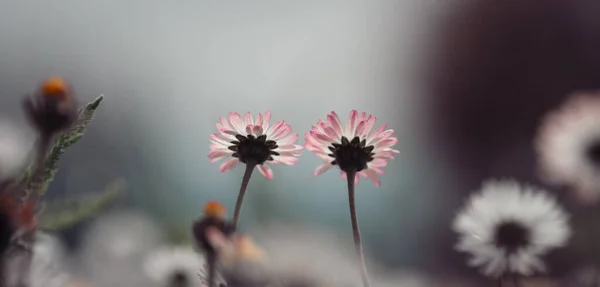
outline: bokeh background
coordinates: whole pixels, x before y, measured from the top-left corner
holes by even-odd
[[[456,1],[429,0],[207,1],[104,0],[76,1],[5,0],[0,3],[0,111],[17,125],[25,122],[19,110],[22,97],[33,91],[41,79],[58,74],[71,80],[82,103],[104,93],[105,99],[85,137],[66,153],[47,197],[57,198],[101,190],[116,178],[126,178],[130,190],[112,209],[135,208],[149,214],[176,240],[186,236],[190,223],[199,215],[206,200],[220,200],[233,208],[243,170],[239,168],[220,175],[217,165],[207,163],[209,137],[219,116],[234,111],[255,113],[271,109],[274,119],[284,119],[301,135],[332,109],[345,117],[352,108],[371,113],[397,131],[401,154],[387,166],[381,189],[365,181],[358,186],[357,203],[366,252],[372,259],[392,268],[413,269],[444,277],[476,276],[463,266],[464,258],[451,249],[455,239],[448,224],[465,197],[488,177],[511,177],[538,184],[532,141],[540,118],[574,90],[600,88],[600,22],[595,13],[600,7],[594,0]],[[345,185],[335,170],[314,178],[311,173],[321,160],[305,151],[296,167],[274,166],[275,178],[271,182],[256,174],[251,181],[242,216],[242,226],[248,231],[274,220],[351,234]],[[85,223],[62,234],[75,249],[86,228]],[[567,253],[557,257],[558,271],[569,270],[574,264]]]

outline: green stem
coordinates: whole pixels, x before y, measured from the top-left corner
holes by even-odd
[[[355,189],[354,182],[356,174],[356,171],[352,170],[346,172],[348,189],[349,203],[351,221],[353,232],[353,236],[355,248],[360,261],[361,267],[361,277],[364,287],[370,287],[368,272],[367,272],[365,260],[364,253],[361,241],[361,238],[356,211],[355,202]]]
[[[238,223],[241,210],[243,203],[244,196],[252,174],[254,169],[257,165],[255,163],[247,162],[241,185],[236,202],[233,219],[232,223],[234,230],[236,230]]]

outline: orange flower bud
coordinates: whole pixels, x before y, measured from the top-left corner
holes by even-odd
[[[226,216],[227,211],[225,207],[220,203],[216,201],[208,201],[204,206],[204,212],[205,216],[210,217],[221,218],[225,218]]]
[[[41,90],[42,96],[47,97],[58,97],[58,99],[62,101],[68,99],[70,94],[67,82],[65,79],[58,77],[54,77],[48,79],[42,83]]]

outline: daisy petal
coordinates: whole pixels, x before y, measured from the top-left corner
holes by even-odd
[[[373,169],[368,169],[364,171],[365,176],[371,180],[373,182],[376,187],[380,187],[381,184],[377,174]]]
[[[283,139],[278,140],[278,144],[281,146],[284,146],[289,145],[297,141],[299,134],[297,133],[290,135],[287,137],[281,138]]]
[[[253,117],[252,116],[250,112],[248,112],[245,114],[244,123],[247,125],[254,125]]]
[[[348,120],[347,119],[345,134],[348,136],[346,137],[353,138],[355,135],[356,128],[358,117],[358,113],[356,110],[352,110],[350,113]]]
[[[261,174],[268,179],[271,180],[273,179],[273,173],[271,169],[271,168],[266,165],[258,165],[257,167]]]
[[[335,132],[337,136],[337,138],[341,138],[343,136],[343,132],[341,124],[338,117],[337,116],[333,111],[332,114],[328,115],[327,118],[329,124]]]
[[[271,117],[271,113],[270,111],[266,111],[264,117],[262,126],[265,131],[269,129]]]
[[[246,134],[250,135],[254,135],[253,130],[253,126],[251,125],[247,125],[245,130],[246,132]]]
[[[317,176],[323,173],[332,167],[332,165],[328,162],[326,162],[320,165],[314,170],[313,175],[313,176]]]
[[[220,173],[221,172],[225,172],[230,170],[237,166],[240,162],[237,158],[231,158],[223,163],[219,168]]]
[[[258,126],[263,126],[264,124],[263,119],[263,115],[260,113],[259,113],[256,119],[255,124]]]
[[[257,125],[253,127],[253,131],[252,129],[254,135],[259,136],[263,134],[263,130],[262,126],[258,125]]]
[[[231,112],[230,114],[229,112],[229,117],[231,125],[234,129],[234,130],[238,132],[238,134],[242,134],[244,133],[243,122],[241,117],[239,113],[237,113]]]

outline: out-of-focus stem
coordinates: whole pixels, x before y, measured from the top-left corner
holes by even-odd
[[[206,257],[208,269],[207,279],[208,283],[208,287],[215,287],[216,271],[216,265],[217,257],[215,252],[209,252]]]

